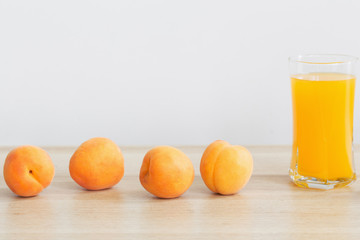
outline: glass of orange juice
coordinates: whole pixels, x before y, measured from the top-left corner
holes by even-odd
[[[348,185],[356,180],[353,152],[353,118],[355,83],[355,69],[357,58],[345,55],[303,55],[290,57],[289,61],[292,95],[293,117],[293,139],[292,156],[289,174],[293,182],[300,187],[308,188],[329,189]]]

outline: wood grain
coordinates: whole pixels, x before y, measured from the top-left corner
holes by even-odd
[[[360,239],[360,185],[356,183],[349,187],[327,191],[301,189],[291,183],[287,174],[290,152],[290,147],[262,147],[249,147],[255,158],[255,172],[249,183],[239,194],[231,196],[222,196],[210,193],[198,175],[193,185],[181,198],[164,200],[153,197],[142,188],[137,177],[138,165],[147,148],[122,148],[126,159],[126,174],[123,180],[114,188],[102,191],[86,191],[75,184],[70,178],[67,171],[68,159],[74,148],[48,148],[58,169],[52,185],[35,198],[17,198],[6,186],[2,179],[0,183],[0,239],[169,239],[308,239]],[[199,161],[204,147],[184,147],[182,148],[197,165]],[[7,148],[0,148],[0,155],[6,155]]]

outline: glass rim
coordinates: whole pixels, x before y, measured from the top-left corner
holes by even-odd
[[[359,58],[354,56],[341,54],[298,54],[300,55],[296,55],[288,57],[289,62],[299,63],[306,64],[346,64],[358,62]],[[326,61],[320,61],[312,60],[310,59],[315,59],[317,58],[327,58],[330,60]]]

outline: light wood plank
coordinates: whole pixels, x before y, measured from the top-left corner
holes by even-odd
[[[6,187],[4,180],[0,181],[0,239],[117,239],[121,237],[125,239],[236,239],[240,237],[250,239],[360,239],[360,184],[356,183],[349,187],[327,191],[301,189],[291,183],[287,174],[290,152],[290,147],[268,147],[249,147],[255,158],[255,171],[249,183],[239,194],[231,196],[222,196],[211,193],[206,187],[199,176],[196,177],[193,185],[181,198],[166,200],[155,198],[144,190],[138,180],[137,171],[140,166],[142,158],[148,148],[123,148],[128,171],[123,180],[112,189],[101,191],[87,191],[78,186],[72,181],[67,172],[68,158],[75,148],[48,148],[57,168],[57,173],[52,184],[37,197],[29,198],[18,198]],[[181,147],[195,163],[199,163],[204,147]],[[2,158],[8,149],[2,148],[0,154]]]

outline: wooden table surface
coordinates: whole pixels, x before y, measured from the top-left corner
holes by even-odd
[[[149,239],[308,239],[360,239],[360,183],[355,183],[349,187],[327,191],[301,189],[291,183],[287,174],[290,158],[290,147],[248,147],[254,157],[254,173],[249,183],[239,194],[231,196],[222,196],[211,193],[206,187],[199,176],[199,163],[204,147],[180,147],[192,160],[197,175],[191,188],[180,198],[167,200],[155,198],[144,190],[140,184],[137,175],[144,155],[150,147],[122,147],[125,158],[125,177],[114,188],[102,191],[86,191],[73,182],[67,170],[69,159],[75,148],[45,148],[50,153],[56,168],[56,174],[52,184],[37,197],[29,198],[18,198],[7,188],[2,176],[0,183],[0,239]],[[3,160],[10,148],[0,148],[0,156]],[[357,159],[359,148],[357,147],[355,154]]]

